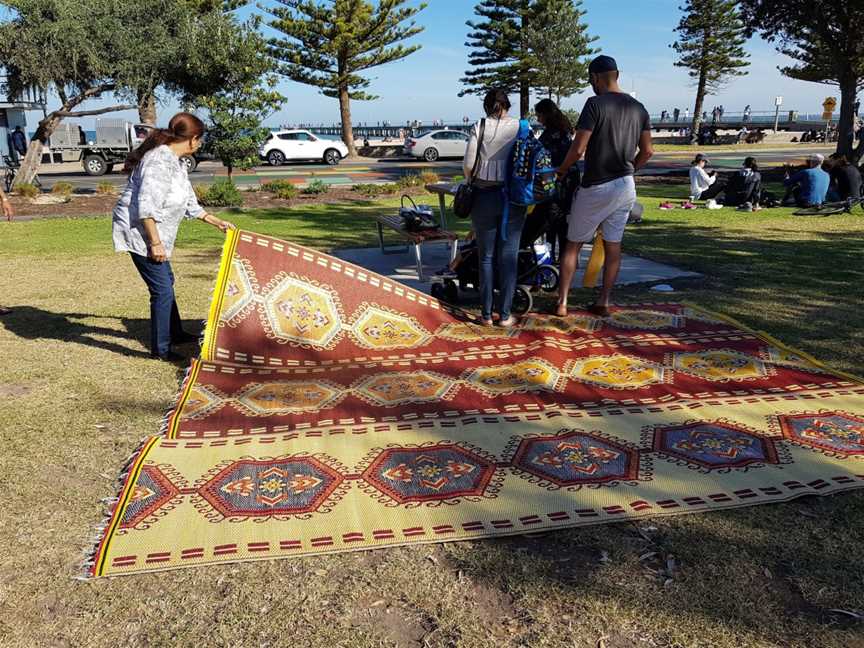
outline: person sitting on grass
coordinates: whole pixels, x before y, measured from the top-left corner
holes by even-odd
[[[862,177],[860,171],[842,154],[835,153],[828,158],[831,163],[829,171],[831,182],[829,193],[830,200],[834,201],[857,200],[861,198]]]
[[[761,175],[754,157],[748,156],[744,161],[743,166],[730,179],[725,188],[723,205],[737,207],[745,211],[754,211],[758,209],[761,195]]]
[[[698,153],[691,164],[689,173],[690,183],[690,201],[701,200],[706,200],[714,198],[724,189],[724,182],[718,182],[718,178],[715,171],[706,171],[706,167],[709,160],[704,154]]]
[[[14,214],[13,208],[6,194],[0,186],[0,206],[2,206],[2,212],[8,221],[12,221]],[[5,315],[11,313],[10,309],[0,305],[0,315]]]
[[[784,179],[784,185],[788,188],[783,200],[784,205],[804,208],[822,205],[825,201],[830,183],[830,176],[821,168],[824,161],[824,156],[817,153],[810,156],[807,160],[808,167],[790,175],[788,167]]]

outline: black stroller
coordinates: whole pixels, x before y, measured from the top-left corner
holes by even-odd
[[[560,281],[559,268],[554,264],[546,241],[561,227],[562,221],[566,222],[566,214],[553,203],[536,207],[534,213],[528,215],[522,232],[517,259],[517,285],[514,295],[512,310],[515,314],[520,315],[530,312],[533,306],[532,292],[539,290],[550,293],[557,291]],[[440,277],[432,284],[432,296],[450,303],[458,303],[459,291],[479,290],[479,255],[476,242],[471,240],[460,248],[458,264],[453,272]]]
[[[574,167],[563,181],[558,183],[556,198],[550,202],[539,205],[527,216],[521,237],[517,261],[517,285],[514,295],[512,311],[519,316],[531,311],[533,307],[532,292],[539,290],[550,293],[557,291],[560,281],[560,274],[556,262],[551,256],[548,241],[557,239],[563,246],[563,235],[566,231],[566,222],[572,201],[582,179],[578,167]],[[479,290],[479,257],[476,241],[469,241],[460,248],[458,263],[454,271],[442,275],[434,280],[431,288],[432,296],[450,303],[458,303],[460,291]]]

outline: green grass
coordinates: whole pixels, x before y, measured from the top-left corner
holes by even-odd
[[[431,647],[724,648],[857,648],[864,628],[828,611],[833,608],[863,611],[864,492],[792,503],[557,532],[541,535],[214,567],[83,583],[71,579],[103,510],[100,499],[114,495],[118,469],[143,437],[156,432],[183,371],[147,359],[148,297],[128,258],[111,251],[109,218],[0,222],[0,265],[3,275],[2,302],[15,310],[0,319],[0,353],[4,359],[0,383],[0,488],[4,494],[0,541],[7,549],[0,565],[0,643],[4,646],[258,646]],[[780,209],[745,215],[732,210],[658,211],[662,198],[683,199],[686,187],[640,186],[647,223],[627,230],[624,249],[704,273],[704,279],[673,282],[678,292],[668,297],[635,286],[619,292],[620,301],[688,299],[728,314],[849,371],[862,373],[864,215],[801,220]],[[398,204],[395,200],[223,214],[237,225],[323,249],[376,244],[369,214]],[[222,235],[204,224],[184,224],[174,261],[180,308],[190,330],[198,332],[212,291]],[[639,560],[649,550],[676,561],[675,579],[667,586]]]

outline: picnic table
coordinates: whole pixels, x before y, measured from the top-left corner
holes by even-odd
[[[406,230],[402,218],[397,214],[383,214],[374,216],[376,223],[380,247],[382,254],[392,254],[401,253],[413,246],[418,278],[421,283],[424,279],[423,272],[421,246],[425,243],[435,241],[449,241],[451,247],[450,258],[454,259],[458,251],[458,235],[443,228],[432,230],[415,232]],[[384,226],[394,231],[406,242],[406,247],[395,249],[386,247],[384,240]]]
[[[439,199],[439,207],[441,228],[445,230],[447,226],[446,211],[446,196],[454,197],[459,184],[446,182],[438,182],[425,185],[427,191],[437,194]]]

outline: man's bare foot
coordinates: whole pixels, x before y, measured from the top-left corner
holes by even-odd
[[[610,314],[610,312],[607,305],[595,303],[591,303],[587,308],[590,313],[596,316],[603,317],[608,317]]]
[[[554,314],[559,317],[566,317],[568,314],[568,309],[566,304],[558,304],[554,310]]]

